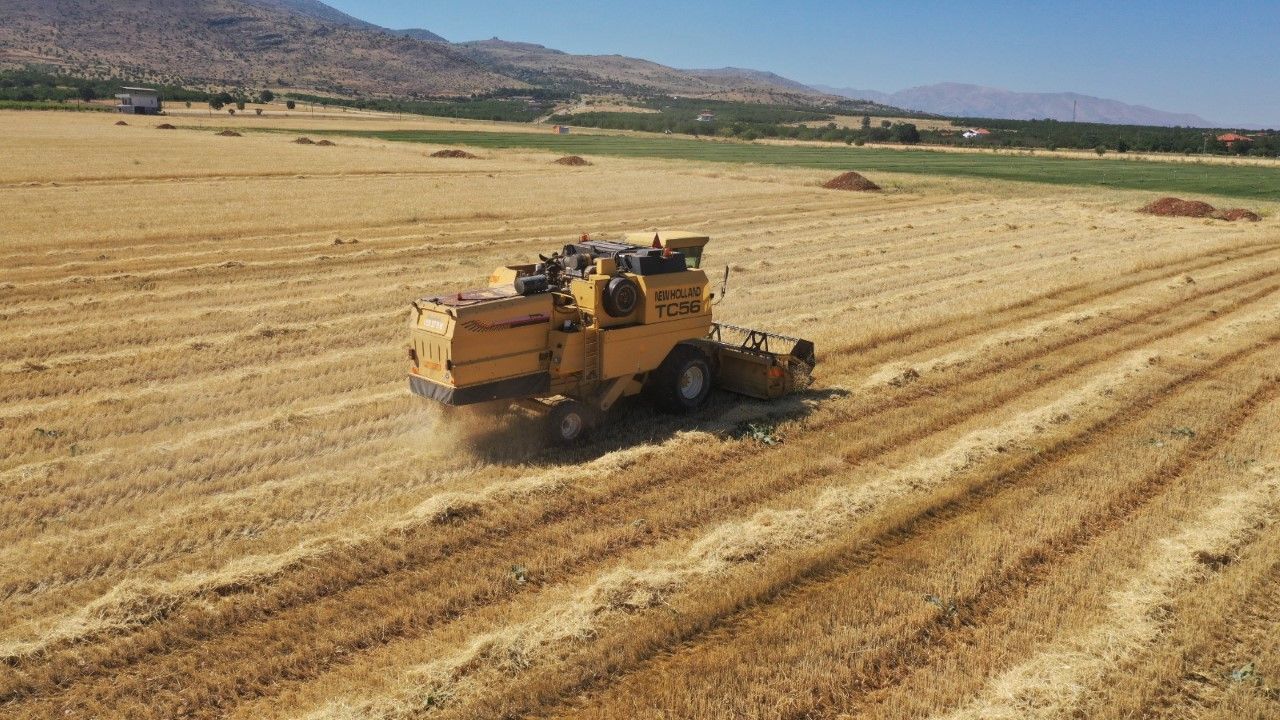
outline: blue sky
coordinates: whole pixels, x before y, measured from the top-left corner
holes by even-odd
[[[423,27],[454,41],[493,37],[534,42],[574,53],[620,53],[679,67],[720,67],[728,65],[769,70],[803,82],[890,91],[944,81],[966,82],[1023,91],[1074,91],[1172,111],[1195,113],[1217,123],[1280,127],[1280,2],[1193,2],[1141,0],[1030,2],[809,2],[763,2],[756,0],[650,0],[613,3],[569,0],[474,0],[470,2],[393,0],[327,0],[329,5],[388,28]]]

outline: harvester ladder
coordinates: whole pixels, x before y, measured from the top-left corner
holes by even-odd
[[[599,329],[587,326],[584,330],[584,355],[583,378],[584,382],[599,382],[601,369],[600,358],[600,347],[601,341]]]

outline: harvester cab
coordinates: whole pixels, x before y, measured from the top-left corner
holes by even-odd
[[[689,412],[704,404],[712,387],[769,400],[808,385],[815,360],[813,344],[801,339],[713,322],[710,284],[701,264],[708,236],[687,232],[629,234],[624,242],[582,239],[530,264],[496,268],[486,288],[424,298],[412,302],[409,385],[414,393],[451,406],[501,401],[547,415],[549,432],[557,441],[574,442],[598,422],[619,398],[643,393],[665,412]]]

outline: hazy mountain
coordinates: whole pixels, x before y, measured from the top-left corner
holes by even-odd
[[[759,86],[772,87],[802,93],[812,94],[819,92],[815,88],[776,74],[772,72],[732,67],[726,67],[715,69],[688,69],[683,71],[689,74],[723,84],[740,84],[746,86]]]
[[[601,91],[634,94],[657,92],[676,95],[775,102],[797,102],[809,104],[831,100],[811,88],[771,73],[733,68],[717,70],[681,70],[647,60],[619,55],[575,55],[533,43],[508,41],[496,38],[455,44],[477,63],[493,71],[536,86],[561,88],[579,91]]]
[[[1026,93],[968,84],[944,83],[934,85],[915,87],[893,93],[847,88],[837,88],[818,85],[815,89],[846,97],[870,100],[909,109],[951,116],[1008,119],[1054,119],[1068,121],[1072,119],[1074,103],[1077,121],[1098,123],[1209,127],[1212,123],[1196,115],[1163,111],[1139,105],[1074,93]]]

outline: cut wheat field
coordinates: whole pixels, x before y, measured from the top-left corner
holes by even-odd
[[[882,194],[822,190],[830,171],[597,156],[587,168],[556,166],[547,152],[483,149],[475,161],[427,157],[436,147],[340,136],[335,147],[300,146],[282,134],[218,137],[211,128],[161,131],[145,120],[0,112],[0,483],[0,716],[7,718],[1274,718],[1280,716],[1280,233],[1271,204],[1257,224],[1138,215],[1151,194],[881,173]],[[568,450],[542,447],[530,423],[440,412],[407,391],[406,303],[429,292],[479,286],[494,265],[529,260],[587,232],[603,239],[652,228],[706,231],[709,265],[733,268],[719,319],[813,339],[819,359],[812,388],[773,404],[722,395],[693,417],[663,417],[639,403],[621,406],[588,444]]]

